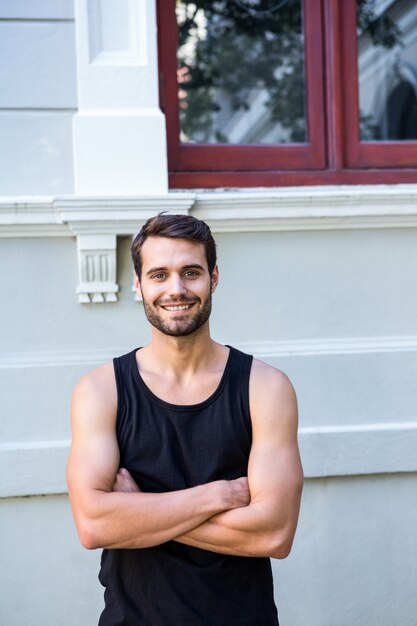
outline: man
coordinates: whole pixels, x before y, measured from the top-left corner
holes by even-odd
[[[87,549],[104,548],[99,579],[105,587],[105,608],[99,621],[100,626],[124,624],[134,626],[270,626],[278,624],[269,557],[285,558],[290,551],[297,523],[302,486],[302,471],[297,443],[297,411],[295,393],[287,377],[281,372],[237,350],[215,342],[209,334],[210,301],[219,281],[215,244],[207,224],[190,216],[161,214],[147,221],[131,247],[136,274],[135,287],[143,299],[145,313],[152,326],[152,342],[86,375],[75,388],[72,406],[73,442],[67,472],[71,503],[81,542]],[[238,309],[246,304],[243,299],[236,303]]]

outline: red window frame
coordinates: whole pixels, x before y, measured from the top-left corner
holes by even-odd
[[[169,180],[170,188],[279,186],[327,184],[417,183],[417,142],[361,142],[359,135],[359,120],[356,15],[356,0],[304,0],[305,24],[307,122],[309,131],[309,140],[306,144],[233,146],[225,145],[182,145],[179,140],[179,117],[177,91],[177,50],[178,30],[175,13],[175,0],[157,0],[160,92],[160,105],[166,116]]]
[[[366,167],[391,168],[393,163],[401,167],[412,167],[417,165],[417,141],[403,141],[399,142],[393,141],[365,142],[360,141],[359,132],[359,96],[357,63],[358,51],[357,37],[351,38],[351,34],[356,32],[356,2],[342,2],[342,20],[344,25],[343,52],[343,75],[345,85],[349,84],[348,79],[351,74],[351,68],[355,66],[355,79],[351,84],[351,89],[346,90],[346,136],[350,139],[346,143],[346,163],[348,167]]]

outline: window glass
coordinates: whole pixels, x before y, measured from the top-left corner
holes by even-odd
[[[231,144],[266,144],[307,142],[307,132],[304,67],[303,9],[301,0],[216,0],[212,2],[183,0],[176,3],[177,22],[179,27],[178,62],[178,91],[181,137],[182,143]]]
[[[385,140],[400,141],[417,139],[417,4],[415,0],[357,0],[359,92],[360,120],[360,136],[363,141],[376,141]]]

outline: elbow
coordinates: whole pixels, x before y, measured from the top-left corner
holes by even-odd
[[[277,559],[284,559],[288,557],[291,551],[291,544],[285,543],[280,543],[277,545],[275,545],[271,552],[269,556],[272,558]]]
[[[90,550],[95,550],[101,547],[100,542],[96,540],[95,536],[88,535],[83,532],[79,534],[81,544],[85,549]]]
[[[82,546],[88,550],[94,550],[107,547],[106,542],[108,543],[108,524],[106,521],[106,515],[95,506],[90,503],[88,507],[83,503],[75,505],[72,501],[73,516],[79,540]]]
[[[96,525],[89,520],[85,520],[77,525],[77,529],[80,542],[83,547],[88,550],[93,550],[104,547],[97,531]]]
[[[293,536],[286,536],[278,532],[272,539],[269,548],[269,552],[268,557],[276,559],[284,559],[288,557],[291,551],[292,546],[293,542]]]
[[[285,559],[290,553],[292,545],[293,537],[286,536],[281,532],[276,531],[272,532],[264,533],[255,539],[246,555],[258,557],[280,559]]]

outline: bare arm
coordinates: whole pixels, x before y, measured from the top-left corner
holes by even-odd
[[[160,544],[188,532],[219,512],[248,504],[249,496],[246,479],[239,479],[235,481],[218,481],[188,489],[159,494],[137,492],[133,493],[114,492],[113,488],[117,475],[120,460],[115,429],[117,397],[113,368],[111,364],[98,369],[84,377],[75,389],[71,408],[73,437],[72,446],[67,468],[67,478],[73,514],[81,542],[87,548],[109,547],[114,548],[140,548]]]
[[[303,480],[303,476],[297,441],[297,406],[295,394],[291,384],[285,375],[265,364],[254,360],[250,383],[250,399],[253,433],[253,442],[249,461],[248,476],[251,499],[250,506],[220,513],[196,528],[178,537],[177,541],[216,552],[245,556],[267,556],[284,559],[289,553],[295,533],[299,511]]]

